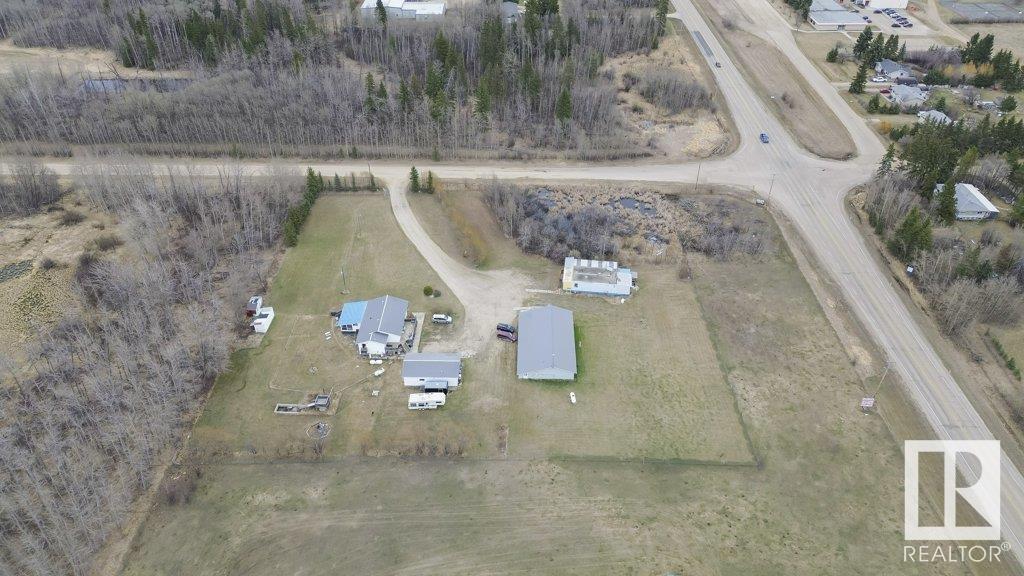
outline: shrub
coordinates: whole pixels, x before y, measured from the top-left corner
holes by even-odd
[[[58,266],[58,263],[54,260],[50,258],[43,258],[40,262],[40,268],[44,270],[49,270],[54,268]]]
[[[116,234],[105,234],[98,237],[94,240],[94,244],[97,250],[102,251],[109,251],[115,249],[123,244],[123,242]]]
[[[75,225],[85,220],[85,215],[75,210],[65,210],[60,217],[60,224],[64,226],[70,226]]]
[[[646,72],[640,86],[639,93],[647,101],[672,114],[677,114],[689,109],[699,109],[714,110],[711,94],[701,85],[695,82],[688,82],[680,78],[678,74],[667,70],[657,69]]]
[[[433,296],[434,292],[434,290],[432,286],[428,285],[423,287],[423,294],[428,297],[429,297]]]

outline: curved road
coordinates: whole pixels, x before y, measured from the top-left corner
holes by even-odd
[[[846,126],[857,147],[858,157],[846,162],[823,160],[801,149],[742,76],[719,41],[690,0],[673,0],[678,16],[692,33],[699,33],[722,68],[711,67],[742,138],[740,146],[730,157],[700,164],[701,181],[767,190],[773,180],[772,204],[785,213],[843,293],[852,311],[884,352],[906,386],[910,396],[940,439],[993,439],[993,435],[946,368],[905,305],[886,272],[874,260],[871,249],[849,219],[844,207],[844,195],[853,187],[869,179],[884,150],[884,145],[797,47],[786,21],[763,0],[737,0],[763,29],[762,36],[779,47]],[[526,285],[516,277],[473,271],[447,256],[427,235],[410,210],[404,192],[408,164],[378,164],[372,170],[389,183],[392,191],[392,206],[401,227],[473,317],[472,334],[500,314],[508,314],[518,300],[508,295]],[[442,164],[429,166],[441,178],[482,178],[486,177],[694,182],[698,169],[697,164],[651,165],[496,165]],[[1002,536],[1018,556],[1024,551],[1024,478],[1004,453],[1002,484]],[[327,173],[363,170],[365,164],[312,164],[313,168]],[[75,163],[56,161],[50,165],[58,173],[73,174]],[[978,477],[970,463],[960,462],[960,470],[970,483]],[[256,173],[281,163],[241,163]],[[771,144],[761,144],[756,136],[762,131],[771,134]],[[215,174],[219,166],[208,162],[203,169]]]

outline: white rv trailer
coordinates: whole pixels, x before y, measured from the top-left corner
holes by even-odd
[[[445,404],[446,394],[439,392],[433,392],[429,393],[414,393],[409,395],[408,406],[409,410],[422,410],[435,409]]]

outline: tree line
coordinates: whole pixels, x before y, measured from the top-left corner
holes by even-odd
[[[152,482],[154,465],[161,453],[178,442],[189,423],[185,418],[226,365],[237,331],[243,329],[241,314],[248,296],[266,285],[271,251],[276,247],[288,208],[300,197],[301,179],[286,172],[256,179],[227,168],[214,178],[200,177],[188,169],[159,172],[139,163],[95,163],[75,176],[84,199],[117,215],[125,257],[87,251],[74,264],[77,307],[70,308],[51,330],[41,329],[23,364],[1,366],[0,410],[0,522],[4,539],[0,551],[0,574],[87,574],[92,555],[125,519],[136,496]]]
[[[138,10],[112,9],[112,13],[126,12],[116,34],[130,37],[132,60],[148,64],[151,43],[155,68],[179,65],[191,72],[192,82],[176,90],[127,89],[99,94],[83,89],[81,79],[39,71],[23,71],[0,79],[0,139],[30,148],[43,144],[65,149],[72,145],[129,145],[145,151],[203,154],[273,155],[287,153],[343,155],[355,145],[368,155],[394,157],[430,154],[435,157],[482,151],[493,156],[524,157],[536,149],[571,150],[577,157],[594,158],[637,154],[624,136],[628,128],[618,107],[614,78],[598,72],[608,57],[650,51],[664,30],[663,11],[632,8],[611,0],[565,0],[560,3],[528,2],[523,17],[507,23],[495,4],[467,5],[438,21],[380,21],[346,8],[316,13],[266,10],[266,22],[257,28],[234,10],[150,8],[143,23]],[[650,88],[668,106],[707,105],[707,93],[686,86],[683,101],[664,97],[674,86],[661,83]],[[277,0],[264,0],[244,10],[253,13]],[[26,24],[18,32],[23,38],[35,29]],[[33,39],[49,39],[40,32]]]

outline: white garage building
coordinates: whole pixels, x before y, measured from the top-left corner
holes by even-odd
[[[957,183],[955,187],[956,209],[956,220],[971,221],[995,218],[1001,212],[992,202],[988,200],[978,188],[968,183]],[[941,193],[944,184],[938,183],[933,191],[936,196]]]
[[[447,391],[458,387],[461,382],[461,358],[455,353],[409,353],[404,357],[402,373],[403,382],[406,387],[422,388],[427,391]]]

